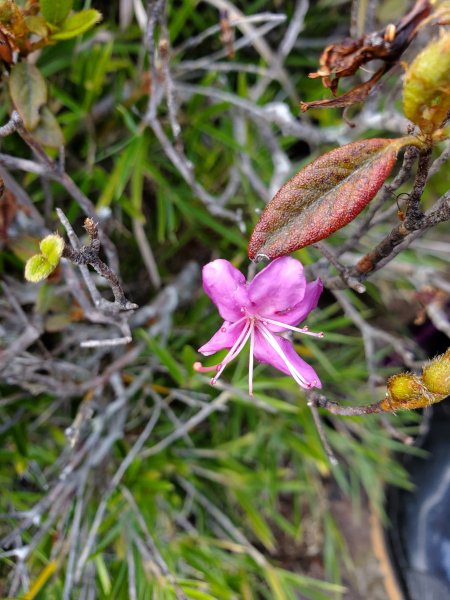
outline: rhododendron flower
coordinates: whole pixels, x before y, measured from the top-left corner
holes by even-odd
[[[249,378],[249,393],[252,394],[254,358],[262,363],[266,363],[291,376],[303,388],[321,387],[320,380],[312,367],[300,358],[294,349],[293,343],[281,334],[292,331],[320,337],[324,334],[310,332],[307,327],[300,328],[296,327],[316,306],[323,287],[320,278],[307,284],[301,262],[289,257],[282,257],[273,261],[253,278],[250,284],[246,282],[244,275],[226,260],[219,259],[209,263],[203,269],[203,286],[206,293],[216,305],[224,323],[208,342],[198,350],[207,357],[225,348],[230,350],[218,365],[205,367],[197,361],[194,365],[194,369],[199,372],[216,371],[211,383],[215,384],[225,368],[241,351],[250,339]]]

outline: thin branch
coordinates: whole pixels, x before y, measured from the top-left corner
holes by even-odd
[[[336,269],[343,282],[350,288],[359,293],[364,293],[366,290],[365,286],[356,278],[351,275],[351,269],[340,262],[337,256],[326,242],[321,241],[313,244]]]
[[[332,449],[326,436],[320,416],[316,406],[313,400],[308,400],[308,405],[311,411],[312,416],[318,433],[324,449],[326,455],[329,461],[332,466],[337,466],[339,462],[334,453]],[[307,397],[309,396],[309,389],[306,393]]]
[[[381,268],[395,257],[402,250],[406,248],[418,237],[431,227],[445,221],[450,219],[450,192],[446,192],[423,217],[416,229],[411,230],[407,228],[404,222],[401,223],[391,231],[385,239],[376,246],[376,248],[364,256],[356,265],[353,272],[361,280],[367,278],[369,274]]]
[[[74,198],[86,214],[92,218],[96,218],[96,211],[95,207],[92,203],[78,187],[67,173],[61,170],[61,164],[51,159],[47,154],[44,149],[30,133],[25,127],[21,118],[17,111],[13,111],[11,118],[15,121],[16,130],[21,137],[32,150],[47,171],[39,174],[55,180],[62,184],[70,195]],[[100,232],[102,242],[111,267],[114,271],[119,272],[117,254],[113,244],[103,232]]]
[[[351,407],[353,406],[343,406],[330,401],[324,396],[313,391],[309,396],[309,401],[312,406],[325,409],[332,414],[343,416],[361,416],[384,412],[379,403],[375,403],[363,406]]]
[[[428,178],[429,178],[436,174],[441,168],[450,158],[450,141],[448,141],[446,147],[439,157],[432,163],[428,174]]]
[[[65,246],[62,257],[67,258],[84,269],[82,272],[83,276],[96,306],[114,312],[121,310],[133,310],[137,308],[137,305],[128,301],[125,296],[118,276],[100,259],[98,255],[100,244],[99,234],[97,225],[90,219],[85,219],[85,227],[91,239],[90,245],[79,248],[78,240],[67,218],[61,209],[56,209],[59,218],[66,230],[71,242],[72,248]],[[98,273],[108,281],[114,295],[115,303],[108,302],[100,297],[91,279],[86,267],[87,264],[91,265]]]
[[[198,491],[191,483],[180,477],[176,477],[177,481],[182,488],[191,496],[195,498],[199,504],[203,506],[218,523],[228,534],[233,539],[242,545],[253,559],[257,565],[263,568],[267,568],[268,563],[264,555],[251,544],[244,535],[232,522],[227,515],[223,512],[205,496]]]
[[[132,494],[126,487],[122,486],[121,489],[122,493],[129,505],[138,523],[141,530],[145,537],[145,543],[150,551],[152,556],[162,573],[167,579],[172,586],[178,600],[187,600],[187,597],[179,586],[174,575],[171,572],[148,529],[146,522]]]
[[[179,439],[184,436],[210,416],[213,413],[223,408],[227,403],[231,396],[229,392],[222,392],[213,402],[203,407],[192,417],[187,421],[174,429],[171,433],[155,445],[148,448],[141,453],[142,458],[147,458],[155,455],[161,452]]]
[[[136,218],[133,218],[132,222],[135,238],[141,252],[141,255],[151,281],[155,289],[159,289],[161,286],[161,280],[158,269],[151,246],[144,229],[142,222]]]
[[[152,416],[142,432],[112,478],[107,488],[102,495],[102,499],[98,507],[84,547],[79,558],[75,575],[75,581],[80,581],[81,576],[94,544],[97,532],[103,519],[107,506],[108,500],[117,487],[128,468],[138,455],[157,423],[159,419],[161,411],[161,407],[155,406]]]

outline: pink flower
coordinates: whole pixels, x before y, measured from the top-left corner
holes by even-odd
[[[250,339],[249,376],[249,393],[252,394],[254,358],[262,363],[266,363],[291,376],[303,388],[321,387],[320,381],[313,368],[300,358],[294,349],[292,342],[280,334],[290,331],[321,337],[323,333],[310,333],[307,327],[299,328],[295,326],[304,319],[316,306],[323,287],[320,279],[310,283],[305,282],[302,263],[290,257],[281,257],[273,261],[253,278],[250,284],[246,282],[244,275],[229,262],[220,258],[203,267],[203,286],[206,293],[216,305],[224,323],[208,342],[198,350],[207,357],[224,348],[230,349],[224,359],[217,365],[205,367],[199,362],[194,363],[194,369],[199,372],[217,371],[210,383],[215,384],[225,368],[241,351]]]

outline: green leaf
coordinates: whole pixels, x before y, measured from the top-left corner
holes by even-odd
[[[51,37],[52,40],[66,40],[77,36],[85,32],[91,28],[103,18],[100,12],[94,9],[88,9],[76,13],[68,17],[61,26]]]
[[[52,272],[55,268],[42,254],[38,254],[31,257],[27,262],[25,268],[25,273],[24,275],[26,280],[33,283],[36,283],[48,277]]]
[[[168,349],[160,345],[153,337],[149,335],[143,329],[139,332],[145,340],[151,352],[155,354],[163,365],[166,367],[169,373],[176,382],[181,386],[185,383],[186,376],[183,370],[176,361]]]
[[[398,139],[370,139],[358,141],[333,150],[319,157],[300,171],[283,186],[265,208],[252,234],[248,249],[249,257],[253,259],[258,255],[263,255],[272,259],[289,253],[315,243],[351,222],[374,197],[390,173],[395,163],[398,151],[405,145],[418,145],[416,138],[406,137]]]
[[[64,138],[63,133],[56,118],[48,107],[44,106],[41,112],[41,117],[36,128],[33,133],[35,138],[44,146],[54,148],[58,148],[64,144]]]
[[[50,332],[57,332],[64,331],[70,325],[71,321],[70,314],[61,314],[57,314],[51,315],[46,318],[44,322],[45,331]]]
[[[105,563],[103,557],[99,555],[100,556],[96,556],[95,561],[97,569],[97,572],[102,589],[104,594],[107,595],[110,593],[112,586],[111,580]]]
[[[253,531],[258,538],[264,545],[267,549],[274,551],[275,547],[274,539],[271,530],[261,515],[255,507],[254,500],[251,495],[241,491],[235,490],[235,495],[244,512]]]
[[[22,119],[26,128],[32,131],[38,124],[40,116],[39,112],[41,107],[47,102],[47,88],[45,80],[36,66],[26,62],[20,62],[12,67],[9,79],[9,89],[11,97],[15,107]]]
[[[25,16],[25,23],[30,32],[35,34],[43,38],[47,36],[49,30],[46,21],[42,16],[37,15]]]
[[[42,254],[46,259],[53,267],[57,266],[61,258],[64,247],[64,241],[62,237],[56,234],[52,234],[44,238],[40,243],[40,249]]]
[[[41,12],[44,17],[47,21],[53,25],[59,25],[66,20],[69,14],[72,9],[73,4],[73,0],[40,0],[40,6]]]

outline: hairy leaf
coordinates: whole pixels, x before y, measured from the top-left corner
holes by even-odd
[[[41,12],[44,17],[47,21],[53,25],[58,25],[65,21],[69,14],[72,8],[73,4],[73,0],[40,0],[40,6]]]
[[[12,67],[9,80],[9,89],[12,100],[27,129],[32,130],[37,126],[40,117],[39,113],[40,109],[47,101],[47,88],[45,80],[36,66],[26,62],[20,62]]]
[[[52,234],[44,238],[40,243],[41,254],[33,255],[27,262],[25,268],[25,279],[34,283],[38,282],[48,277],[54,270],[58,264],[62,255],[64,248],[64,242],[63,238],[56,234]]]
[[[42,254],[50,264],[54,267],[56,267],[62,255],[64,247],[64,242],[63,238],[56,234],[52,234],[44,238],[40,243],[40,249]]]
[[[25,268],[25,279],[30,282],[36,283],[48,277],[52,272],[55,268],[43,255],[39,254],[31,257],[27,262]]]
[[[66,40],[77,36],[85,32],[91,28],[103,18],[100,12],[94,9],[87,9],[73,14],[66,19],[62,25],[51,37],[54,40]]]
[[[320,157],[308,165],[285,184],[268,204],[254,230],[249,243],[249,257],[253,259],[258,255],[263,255],[273,259],[314,243],[328,236],[354,219],[375,195],[391,171],[395,163],[398,150],[403,146],[415,142],[411,137],[397,139],[371,139],[358,141],[333,150]]]

